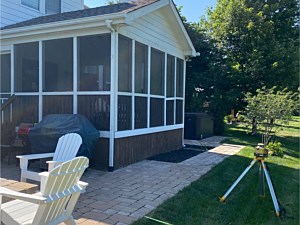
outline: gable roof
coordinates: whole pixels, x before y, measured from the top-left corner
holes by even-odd
[[[176,24],[176,31],[181,34],[180,39],[185,46],[184,55],[189,56],[196,56],[198,55],[185,28],[182,20],[177,9],[172,0],[132,0],[131,2],[115,4],[111,5],[85,9],[81,10],[44,16],[39,17],[0,28],[0,40],[6,40],[10,41],[11,38],[20,38],[29,37],[33,35],[44,35],[45,33],[64,32],[82,29],[96,28],[102,26],[107,26],[108,21],[112,22],[113,25],[121,24],[130,25],[134,21],[139,18],[162,8],[166,6],[170,9],[174,24]]]
[[[137,0],[139,1],[135,1],[127,3],[123,3],[115,4],[104,6],[93,8],[89,8],[81,10],[74,11],[44,16],[39,17],[24,21],[14,24],[3,27],[0,29],[3,30],[17,28],[30,26],[35,25],[40,25],[54,22],[65,21],[69,20],[89,17],[105,15],[117,13],[128,13],[136,10],[151,4],[160,0]]]

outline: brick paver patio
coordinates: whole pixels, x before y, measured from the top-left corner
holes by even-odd
[[[227,157],[236,154],[243,146],[224,144],[180,163],[170,163],[146,160],[131,165],[113,172],[107,173],[90,169],[84,174],[82,180],[89,183],[86,193],[82,194],[77,204],[73,214],[79,225],[108,225],[115,224],[119,225],[130,224],[136,220],[144,216],[166,200],[174,195],[192,182],[198,179]],[[9,179],[15,179],[19,180],[20,172],[18,168],[14,165],[8,166],[2,163],[1,177],[11,176]]]

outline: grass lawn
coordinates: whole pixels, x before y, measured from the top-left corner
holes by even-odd
[[[268,163],[273,184],[279,201],[286,210],[286,216],[284,219],[276,217],[273,204],[266,183],[266,197],[260,199],[258,189],[258,164],[254,165],[248,173],[228,197],[225,203],[220,203],[218,198],[222,196],[253,159],[254,146],[261,141],[260,136],[252,136],[247,134],[247,130],[244,125],[229,125],[227,126],[225,135],[231,137],[224,143],[239,144],[247,146],[241,150],[239,154],[228,158],[218,165],[205,175],[181,191],[175,196],[164,203],[147,216],[172,224],[178,225],[223,224],[276,224],[299,225],[299,176],[300,162],[299,157],[300,117],[293,117],[293,119],[288,125],[282,126],[283,130],[279,130],[275,139],[281,142],[284,148],[285,158],[269,156],[266,161]],[[159,225],[160,223],[143,218],[133,224],[135,225]]]

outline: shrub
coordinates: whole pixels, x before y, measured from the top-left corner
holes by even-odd
[[[267,150],[271,152],[271,155],[276,155],[274,156],[282,157],[284,156],[283,151],[282,144],[280,142],[276,141],[274,142],[270,142],[266,147]]]
[[[228,123],[232,123],[234,120],[235,119],[233,115],[231,114],[227,115],[226,114],[225,118],[227,122]]]
[[[238,115],[237,120],[240,122],[245,122],[245,118],[246,119],[244,115]]]

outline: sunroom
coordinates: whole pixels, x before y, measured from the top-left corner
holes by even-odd
[[[3,101],[13,94],[17,97],[8,108],[3,111],[2,124],[10,124],[14,126],[22,122],[37,123],[42,120],[45,115],[52,114],[81,114],[87,117],[99,131],[99,142],[95,150],[92,160],[92,165],[96,168],[113,170],[149,157],[155,154],[180,148],[183,142],[185,73],[186,61],[190,56],[196,56],[195,50],[181,20],[174,3],[169,0],[145,0],[124,3],[41,17],[2,28],[1,41],[1,97]]]

